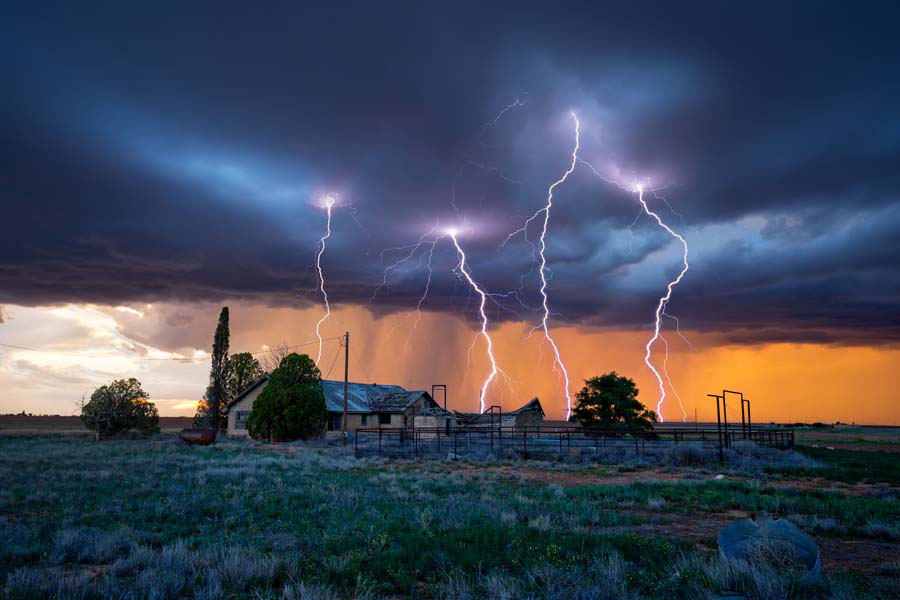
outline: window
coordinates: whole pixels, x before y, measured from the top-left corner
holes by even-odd
[[[367,426],[368,424],[368,416],[367,414],[363,414],[361,417],[361,425],[363,426]]]
[[[378,413],[378,421],[379,425],[391,425],[391,419],[392,415],[389,413]]]
[[[235,426],[235,430],[247,430],[247,421],[250,415],[250,411],[236,411]]]
[[[328,431],[342,431],[342,413],[329,413],[327,428]]]

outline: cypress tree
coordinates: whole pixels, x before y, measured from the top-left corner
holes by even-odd
[[[214,337],[209,385],[195,417],[195,425],[199,425],[219,431],[224,431],[227,426],[227,416],[225,412],[227,400],[227,376],[229,341],[230,336],[229,327],[229,307],[222,307]]]

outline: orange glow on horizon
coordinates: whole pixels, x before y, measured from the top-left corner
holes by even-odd
[[[664,332],[671,347],[669,366],[672,381],[684,403],[689,422],[693,422],[696,408],[698,421],[715,420],[715,406],[705,394],[720,392],[723,388],[741,390],[752,402],[753,417],[756,422],[824,421],[893,424],[900,420],[900,410],[889,391],[900,386],[900,349],[785,343],[746,346],[720,343],[719,336],[683,332],[698,350],[692,350],[672,332]],[[397,314],[377,319],[361,307],[334,310],[328,337],[351,331],[350,380],[398,384],[410,389],[431,389],[432,384],[447,383],[449,409],[477,411],[480,383],[489,367],[483,343],[476,343],[471,359],[471,371],[466,375],[467,351],[476,333],[475,324],[447,314],[423,313],[412,339],[407,339],[413,321],[408,315]],[[564,419],[565,401],[561,383],[552,370],[552,353],[541,344],[543,336],[529,333],[530,325],[508,322],[492,327],[498,363],[515,383],[494,385],[485,403],[513,410],[537,395],[551,419]],[[572,377],[573,393],[580,389],[584,379],[611,371],[633,378],[640,389],[640,401],[652,408],[657,400],[655,379],[642,361],[648,331],[585,331],[567,326],[553,330]],[[277,341],[286,332],[296,332],[297,341],[313,326],[318,313],[314,310],[246,308],[232,311],[232,347],[248,347],[260,334]],[[681,411],[673,394],[669,396],[663,409],[667,422],[681,422]],[[338,346],[323,351],[323,374],[337,380],[343,377],[342,368],[326,373]],[[739,414],[739,402],[728,400]]]
[[[69,305],[65,307],[15,308],[4,327],[11,338],[41,328],[48,331],[42,354],[8,349],[0,353],[0,387],[8,391],[0,401],[0,411],[69,414],[81,396],[114,379],[137,377],[162,416],[193,416],[208,382],[210,348],[221,303],[156,304],[142,308],[142,315],[91,305]],[[684,404],[688,422],[715,420],[715,403],[705,395],[726,389],[742,390],[751,401],[754,422],[835,421],[891,425],[900,424],[900,409],[892,391],[900,387],[900,348],[787,343],[742,345],[724,342],[720,334],[701,334],[684,329],[696,352],[669,330],[663,332],[670,345],[669,373]],[[378,318],[365,308],[336,306],[322,333],[326,341],[320,366],[325,378],[343,379],[343,352],[332,338],[351,332],[350,380],[400,385],[408,389],[431,390],[432,384],[447,384],[449,409],[477,411],[480,387],[489,368],[483,340],[476,340],[467,373],[468,350],[476,336],[478,323],[457,315],[423,312],[413,333],[414,313],[400,313]],[[498,365],[513,381],[493,384],[485,402],[513,410],[537,395],[551,420],[565,417],[563,383],[553,371],[553,354],[540,333],[529,334],[531,324],[490,321]],[[611,371],[633,378],[640,389],[639,400],[652,409],[658,398],[656,381],[642,360],[649,331],[596,331],[558,326],[552,330],[570,374],[573,393],[580,389],[584,379]],[[235,301],[226,303],[231,307],[231,352],[263,353],[269,348],[313,342],[295,350],[316,356],[315,324],[322,314],[319,306],[277,308]],[[669,395],[662,411],[668,423],[681,422],[681,411],[673,394]],[[736,399],[730,400],[729,417],[739,419],[740,406]],[[198,359],[182,363],[169,357],[194,356]],[[662,361],[661,350],[653,358]]]

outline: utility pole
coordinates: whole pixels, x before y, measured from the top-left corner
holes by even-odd
[[[349,356],[349,330],[345,334],[345,339],[344,343],[345,349],[345,364],[344,385],[343,408],[342,433],[343,445],[346,446],[347,442],[348,410],[348,386]]]

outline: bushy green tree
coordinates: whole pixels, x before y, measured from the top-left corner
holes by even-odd
[[[194,427],[202,427],[224,431],[227,426],[227,393],[226,372],[228,361],[229,340],[230,336],[229,327],[229,307],[222,307],[214,337],[211,362],[210,381],[203,399],[198,405],[198,409],[194,419]]]
[[[81,420],[90,429],[96,433],[97,438],[111,436],[124,431],[135,430],[148,435],[159,431],[159,419],[158,412],[154,404],[148,400],[149,396],[142,388],[140,382],[134,378],[124,380],[116,380],[95,390],[89,402],[82,407]]]
[[[254,402],[248,421],[248,433],[255,439],[268,439],[274,441],[288,441],[316,437],[324,432],[327,421],[327,410],[324,395],[322,391],[320,371],[309,356],[292,353],[284,357],[277,368],[271,373],[268,383]]]
[[[225,371],[226,406],[239,394],[256,381],[263,375],[263,371],[258,360],[250,353],[245,352],[231,355],[228,359]]]
[[[579,422],[584,428],[620,431],[651,431],[658,419],[656,413],[648,409],[637,399],[638,389],[632,379],[619,375],[614,371],[603,375],[586,380],[585,385],[576,395],[576,405],[572,412],[571,420]]]

